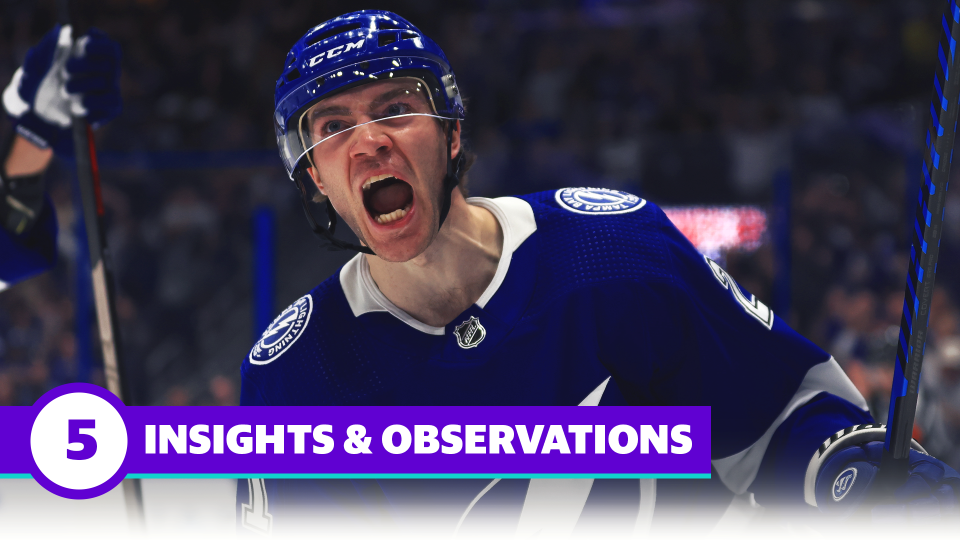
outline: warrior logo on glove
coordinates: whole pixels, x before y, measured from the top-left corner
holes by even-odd
[[[857,474],[857,469],[852,467],[847,469],[846,469],[839,475],[834,483],[833,490],[833,497],[834,501],[839,501],[843,499],[845,495],[849,492],[856,480]]]

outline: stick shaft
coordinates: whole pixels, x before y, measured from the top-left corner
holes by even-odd
[[[72,117],[72,138],[87,239],[99,334],[104,364],[104,373],[108,389],[126,404],[131,405],[131,394],[120,356],[118,317],[116,311],[114,284],[103,219],[105,214],[102,198],[99,172],[92,129],[83,117]],[[144,531],[145,521],[141,482],[137,479],[124,479],[122,485],[128,518],[131,529],[139,533]],[[70,24],[68,0],[60,0],[59,17],[61,24]],[[75,35],[79,35],[78,29],[74,26]]]
[[[957,40],[960,36],[960,8],[955,0],[949,0],[941,21],[942,33],[937,52],[938,56],[933,95],[928,114],[928,125],[922,170],[923,180],[917,203],[910,261],[890,405],[882,468],[897,475],[905,475],[916,409],[921,368],[927,336],[927,329],[941,237],[944,204],[953,152],[958,111],[960,107],[960,66],[957,56]]]
[[[115,305],[115,293],[104,224],[103,223],[104,211],[101,194],[99,174],[91,128],[84,119],[75,117],[73,121],[73,135],[79,185],[86,229],[99,334],[104,364],[104,373],[108,389],[125,403],[130,404],[130,394],[119,352],[119,328]]]

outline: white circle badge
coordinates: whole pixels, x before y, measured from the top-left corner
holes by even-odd
[[[69,490],[89,490],[103,485],[117,474],[125,458],[128,444],[127,432],[122,417],[113,405],[101,397],[88,393],[76,392],[60,396],[47,403],[38,414],[31,430],[30,444],[34,461],[42,474],[56,485]]]
[[[566,188],[557,191],[555,197],[556,201],[560,207],[575,213],[591,215],[609,215],[629,213],[638,210],[646,204],[646,200],[631,194],[621,191],[604,188]]]
[[[313,307],[312,296],[307,294],[296,301],[286,309],[272,322],[252,349],[248,358],[251,363],[257,365],[265,365],[277,359],[292,346],[295,341],[301,336],[311,316]]]

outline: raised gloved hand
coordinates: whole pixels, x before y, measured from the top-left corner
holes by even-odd
[[[848,517],[861,509],[870,510],[874,522],[900,522],[960,519],[960,504],[957,499],[960,494],[960,474],[940,460],[916,450],[910,450],[908,471],[909,476],[905,483],[897,488],[892,497],[879,504],[876,497],[880,488],[877,478],[883,450],[883,441],[874,440],[867,442],[859,442],[836,450],[819,462],[814,491],[816,506],[826,514],[838,517]],[[862,508],[869,504],[872,508]]]
[[[3,93],[3,104],[6,111],[15,121],[17,132],[41,148],[52,148],[57,155],[68,157],[73,155],[71,128],[71,116],[84,116],[92,125],[97,126],[119,115],[122,105],[119,83],[121,53],[119,45],[97,29],[92,29],[73,44],[71,26],[58,26],[44,36],[39,43],[28,51],[22,67],[18,69]]]

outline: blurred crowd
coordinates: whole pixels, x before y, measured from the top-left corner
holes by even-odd
[[[629,190],[660,204],[755,204],[787,224],[782,235],[770,234],[759,250],[726,252],[724,262],[736,279],[806,336],[833,354],[867,398],[877,419],[885,419],[902,309],[907,263],[942,6],[938,2],[891,0],[732,0],[394,1],[375,4],[405,16],[438,42],[450,59],[467,102],[467,142],[479,156],[468,181],[471,194],[495,197],[581,184]],[[274,155],[273,90],[288,47],[312,25],[358,7],[357,2],[104,0],[73,3],[81,24],[95,25],[122,43],[124,115],[99,130],[110,238],[120,291],[119,311],[138,402],[145,404],[236,404],[239,363],[259,332],[251,328],[251,214],[256,207],[272,208],[277,218],[277,310],[334,271],[346,256],[321,250],[304,226],[294,192]],[[77,309],[90,294],[81,278],[84,261],[73,208],[75,196],[68,167],[59,166],[48,174],[61,228],[58,270],[0,294],[0,404],[29,404],[51,386],[75,380],[102,380],[89,316]],[[916,433],[930,451],[957,467],[960,460],[960,199],[953,191],[948,200]],[[7,81],[29,48],[54,22],[54,4],[5,1],[0,19],[0,80]],[[776,177],[788,187],[789,203],[775,205]],[[194,159],[200,154],[227,156],[213,162]],[[251,156],[243,165],[230,162],[239,155]],[[788,258],[776,257],[789,242]]]

